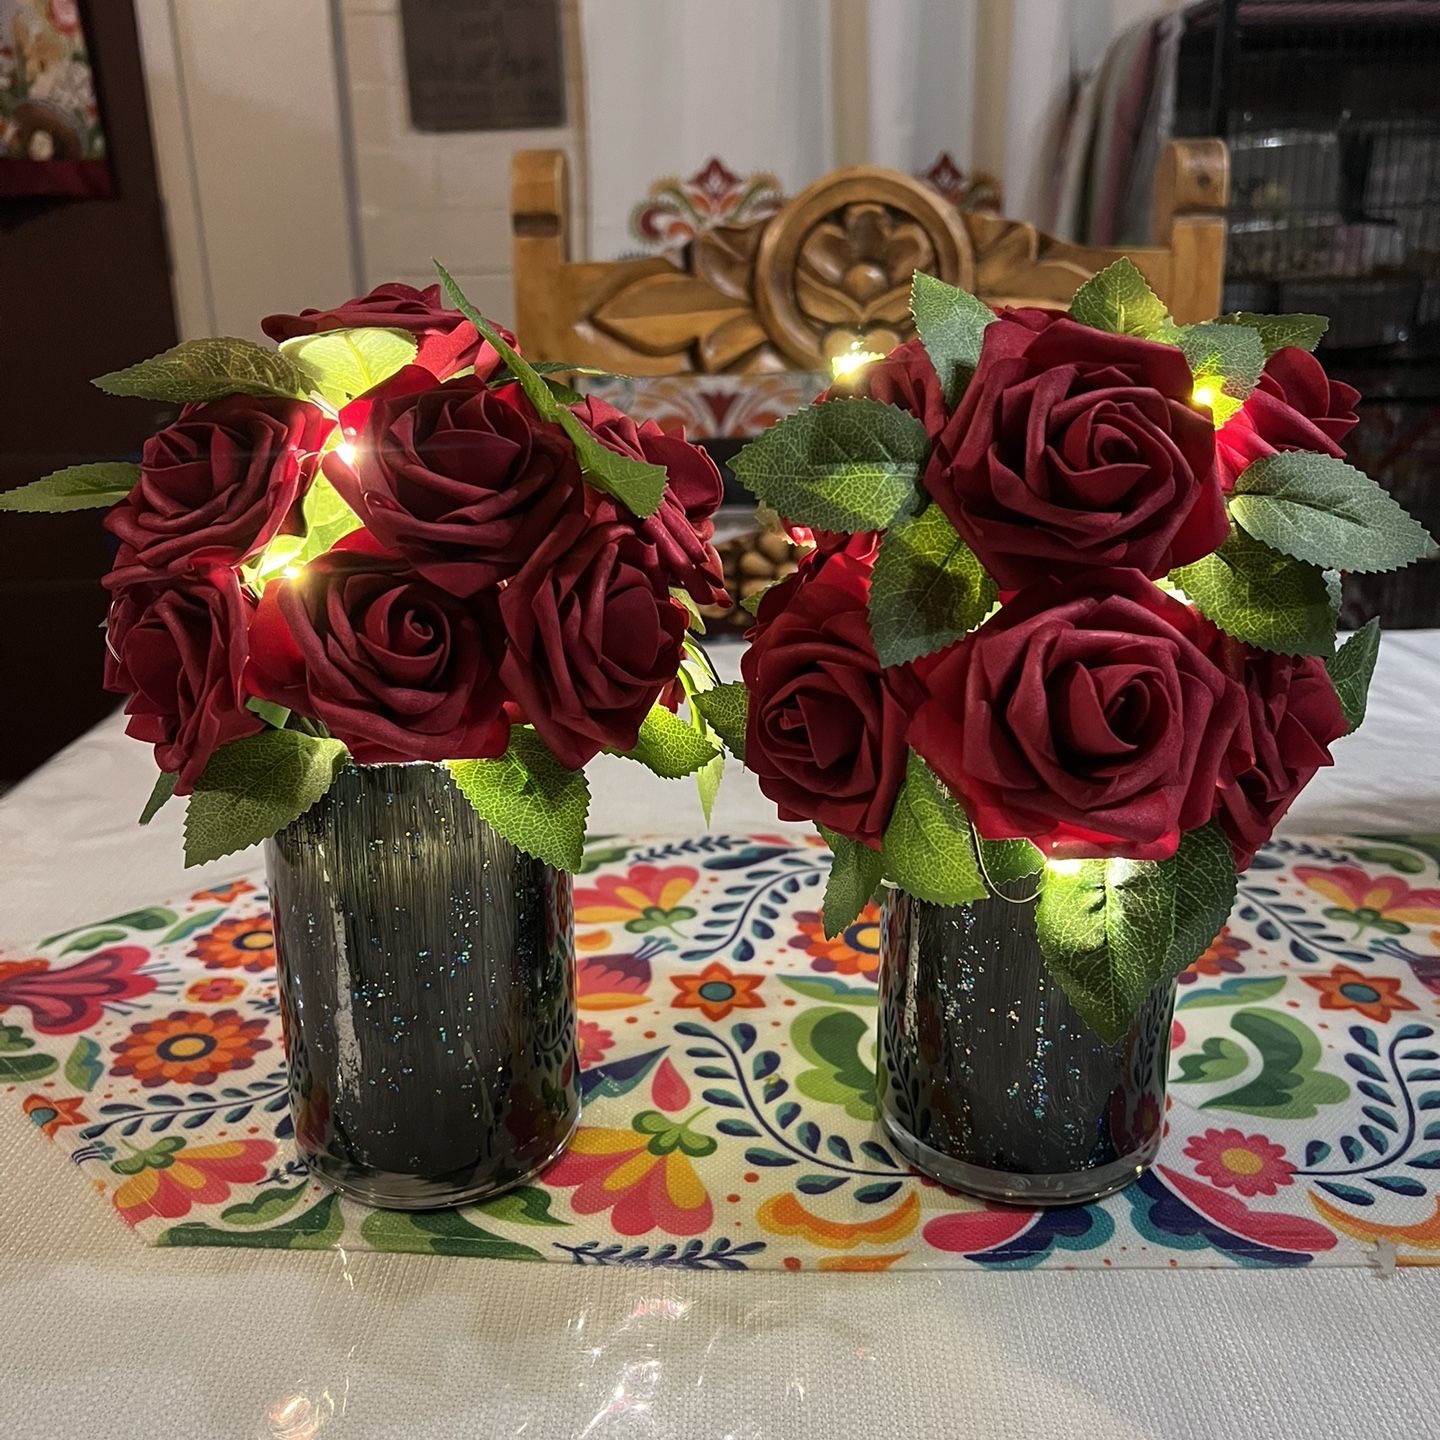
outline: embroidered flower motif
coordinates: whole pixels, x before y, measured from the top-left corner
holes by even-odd
[[[150,959],[150,952],[142,946],[120,946],[101,950],[69,966],[55,966],[47,959],[0,961],[0,1014],[13,1005],[24,1006],[31,1011],[33,1027],[42,1034],[67,1034],[89,1029],[100,1022],[107,1004],[137,999],[157,989],[157,980],[151,976],[137,973]]]
[[[183,1137],[167,1136],[146,1149],[136,1150],[111,1164],[112,1171],[130,1177],[114,1192],[113,1203],[123,1218],[132,1226],[152,1216],[174,1219],[186,1215],[194,1204],[216,1204],[228,1198],[234,1185],[263,1181],[277,1146],[264,1140],[228,1140],[188,1149]]]
[[[212,930],[197,937],[189,954],[209,969],[243,969],[257,974],[275,968],[275,954],[273,924],[268,914],[246,918],[224,921]]]
[[[1228,926],[1223,928],[1211,944],[1179,977],[1179,984],[1190,984],[1203,977],[1242,973],[1245,967],[1238,957],[1251,948],[1250,943],[1239,936],[1232,934]]]
[[[244,993],[246,986],[245,981],[229,976],[220,975],[194,981],[185,990],[185,999],[195,1003],[224,1003],[235,999]]]
[[[1279,1186],[1291,1184],[1294,1168],[1285,1157],[1284,1148],[1259,1135],[1245,1135],[1236,1128],[1210,1130],[1187,1141],[1184,1153],[1195,1162],[1195,1172],[1220,1188],[1234,1188],[1242,1196],[1275,1195]]]
[[[272,1043],[264,1037],[267,1022],[262,1018],[244,1020],[233,1008],[216,1011],[178,1011],[160,1019],[135,1025],[127,1037],[111,1046],[116,1058],[111,1068],[113,1074],[134,1076],[144,1086],[153,1087],[168,1083],[211,1084],[223,1073],[252,1066],[255,1056]]]
[[[622,923],[627,931],[640,934],[663,928],[675,930],[682,921],[693,919],[697,911],[680,903],[699,879],[697,870],[686,866],[659,867],[648,863],[632,866],[627,876],[601,875],[594,885],[578,888],[574,895],[576,923],[600,925]]]
[[[29,1096],[22,1102],[22,1110],[40,1129],[47,1138],[53,1138],[60,1128],[88,1123],[89,1117],[82,1113],[83,1097],[57,1097],[37,1094]]]
[[[612,1032],[602,1027],[598,1022],[582,1018],[578,1023],[579,1064],[581,1069],[588,1068],[601,1062],[614,1044],[614,1036]]]
[[[878,976],[880,949],[880,922],[878,908],[868,904],[858,918],[833,939],[826,939],[821,913],[802,910],[793,917],[801,934],[790,939],[790,946],[811,955],[811,968],[817,972],[861,976],[873,982]]]
[[[1402,981],[1397,977],[1364,974],[1346,965],[1338,965],[1326,976],[1302,976],[1304,983],[1320,992],[1320,1008],[1327,1010],[1354,1010],[1373,1021],[1385,1023],[1395,1011],[1414,1011],[1419,1007],[1399,993]]]
[[[1406,934],[1412,924],[1423,925],[1440,923],[1440,889],[1413,889],[1398,875],[1373,875],[1357,866],[1320,867],[1296,866],[1294,872],[1297,878],[1334,903],[1323,912],[1327,918],[1355,924],[1357,937],[1369,928],[1393,935]]]
[[[762,1008],[766,1001],[757,993],[764,977],[732,973],[720,962],[712,962],[697,974],[673,976],[671,981],[681,993],[672,1001],[672,1008],[698,1008],[712,1022],[723,1020],[735,1009]]]

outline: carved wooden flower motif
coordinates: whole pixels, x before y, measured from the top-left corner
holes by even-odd
[[[865,338],[868,349],[889,350],[910,328],[908,306],[911,279],[916,269],[936,269],[935,251],[931,240],[917,220],[877,203],[852,203],[818,223],[803,240],[797,257],[795,288],[799,311],[819,329],[843,331],[841,336],[825,335],[821,348],[829,354],[841,339],[846,347],[859,335]]]

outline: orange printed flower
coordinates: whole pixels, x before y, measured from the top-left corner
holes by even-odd
[[[128,1036],[111,1047],[116,1058],[111,1068],[114,1075],[131,1075],[148,1088],[168,1083],[211,1084],[223,1073],[252,1066],[255,1056],[272,1043],[264,1037],[267,1022],[262,1018],[244,1020],[233,1008],[210,1012],[177,1011],[164,1018],[135,1025]]]
[[[185,999],[197,1003],[222,1003],[238,998],[246,988],[245,982],[233,977],[220,975],[198,980],[191,983],[185,991]]]
[[[276,1150],[274,1142],[259,1140],[228,1140],[188,1149],[184,1138],[169,1135],[146,1149],[135,1151],[110,1165],[114,1172],[129,1176],[113,1194],[113,1203],[125,1221],[133,1226],[153,1215],[173,1220],[188,1213],[193,1204],[216,1204],[228,1198],[234,1185],[263,1181]]]
[[[817,972],[861,976],[873,982],[878,974],[880,951],[880,919],[878,910],[873,904],[866,906],[858,918],[833,939],[826,939],[821,913],[807,911],[798,913],[794,918],[801,934],[790,940],[789,945],[812,956],[811,967]]]
[[[243,895],[255,892],[255,886],[247,880],[242,879],[196,893],[190,898],[196,902],[210,902],[229,903]]]
[[[643,933],[664,928],[675,929],[680,922],[695,918],[695,909],[680,903],[699,879],[698,871],[688,866],[659,867],[641,863],[632,867],[626,876],[601,875],[594,885],[577,888],[574,894],[575,918],[577,923],[599,925],[623,923],[625,929],[633,933]]]
[[[582,1018],[578,1023],[579,1065],[583,1070],[601,1062],[614,1043],[614,1036],[612,1032],[602,1027],[598,1022]]]
[[[1304,983],[1320,992],[1320,1007],[1327,1010],[1354,1010],[1373,1021],[1385,1023],[1395,1011],[1414,1011],[1419,1007],[1399,993],[1402,981],[1396,977],[1364,974],[1345,965],[1337,965],[1327,976],[1303,976]]]
[[[197,937],[190,954],[208,969],[239,969],[259,973],[275,968],[275,956],[273,924],[267,915],[224,921],[210,931]]]
[[[1358,936],[1368,928],[1395,935],[1407,933],[1412,924],[1424,925],[1440,923],[1440,889],[1413,889],[1398,875],[1374,875],[1356,866],[1321,867],[1297,866],[1294,872],[1297,878],[1333,903],[1323,913],[1327,918],[1356,924]]]
[[[82,1097],[57,1097],[38,1095],[28,1096],[22,1103],[22,1109],[39,1128],[47,1138],[53,1138],[60,1128],[88,1123],[89,1118],[81,1112]]]
[[[1291,1184],[1294,1168],[1286,1158],[1284,1148],[1261,1135],[1245,1135],[1236,1128],[1210,1130],[1187,1141],[1184,1153],[1196,1162],[1194,1171],[1218,1187],[1235,1189],[1242,1196],[1275,1195],[1279,1186]]]
[[[699,1008],[711,1022],[723,1020],[735,1009],[762,1008],[765,1002],[758,992],[763,976],[735,975],[719,962],[712,962],[697,974],[671,977],[680,994],[672,1002],[674,1008]]]
[[[1196,979],[1243,972],[1244,966],[1238,957],[1251,948],[1249,942],[1231,932],[1228,926],[1223,928],[1211,945],[1178,977],[1181,984],[1193,983]]]

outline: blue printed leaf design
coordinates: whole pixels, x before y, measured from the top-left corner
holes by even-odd
[[[796,1188],[802,1193],[809,1195],[822,1195],[830,1192],[846,1183],[846,1177],[826,1175],[805,1175],[796,1180]]]
[[[725,1117],[716,1121],[716,1128],[719,1132],[729,1136],[745,1138],[759,1138],[762,1132],[748,1121],[730,1117]]]
[[[762,1147],[748,1147],[745,1152],[745,1158],[751,1164],[768,1167],[788,1166],[798,1163],[794,1158],[771,1149]]]
[[[1318,1188],[1322,1189],[1339,1199],[1355,1205],[1368,1206],[1374,1204],[1374,1196],[1356,1187],[1332,1181],[1317,1181]]]
[[[901,1188],[901,1181],[872,1183],[857,1188],[854,1193],[855,1200],[868,1205],[882,1203],[895,1195]]]

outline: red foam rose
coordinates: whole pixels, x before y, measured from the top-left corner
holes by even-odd
[[[874,651],[867,617],[870,562],[842,550],[833,553],[765,593],[741,667],[750,696],[745,765],[755,774],[761,791],[777,805],[780,818],[814,820],[858,842],[878,848],[905,774],[908,719],[924,695],[908,667],[882,667]]]
[[[1204,654],[1200,616],[1132,570],[1088,574],[1027,589],[954,647],[916,663],[929,697],[916,714],[908,739],[962,802],[981,834],[988,838],[1026,837],[1057,857],[1160,859],[1173,855],[1182,831],[1207,823],[1214,809],[1218,774],[1245,714],[1245,692]]]
[[[189,794],[216,750],[230,741],[257,733],[264,723],[245,708],[244,672],[249,651],[248,629],[253,611],[232,569],[216,566],[153,583],[145,582],[122,588],[112,600],[108,621],[105,689],[129,695],[127,735],[155,746],[155,759],[161,770],[178,775],[176,794]]]

